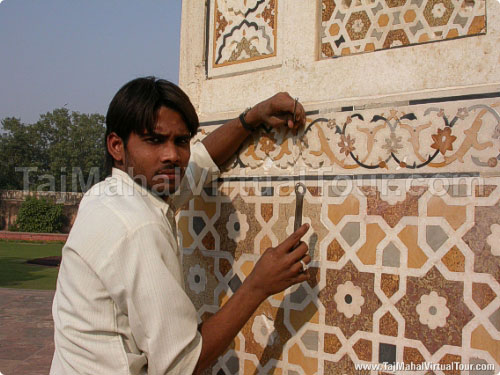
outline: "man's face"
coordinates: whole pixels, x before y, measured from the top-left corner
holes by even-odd
[[[126,172],[140,184],[146,184],[148,188],[158,194],[166,196],[175,192],[184,174],[190,158],[190,133],[181,115],[175,110],[165,107],[160,107],[153,134],[141,134],[131,133],[125,149],[124,167]]]

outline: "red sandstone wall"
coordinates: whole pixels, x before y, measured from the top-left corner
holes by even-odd
[[[64,242],[67,240],[68,234],[57,234],[35,233],[14,232],[4,231],[0,231],[0,240],[8,240],[31,241],[54,242]]]
[[[16,190],[0,190],[0,230],[6,230],[15,223],[20,206],[27,196],[45,197],[59,204],[63,204],[63,213],[67,220],[63,228],[63,233],[69,233],[71,227],[74,222],[80,201],[83,196],[83,193],[78,193],[44,192],[32,192]]]

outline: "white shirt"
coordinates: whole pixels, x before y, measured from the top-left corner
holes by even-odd
[[[173,207],[179,207],[191,197],[191,186],[200,189],[204,180],[210,180],[220,172],[201,143],[192,148],[190,161],[179,191],[166,202],[137,184],[124,171],[113,169],[112,176],[92,187],[81,201],[76,219],[63,250],[53,307],[55,350],[50,375],[90,374],[94,375],[179,374],[192,374],[199,357],[202,340],[198,331],[196,310],[184,290],[180,251],[178,247]]]

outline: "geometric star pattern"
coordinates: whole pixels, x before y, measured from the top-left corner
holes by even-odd
[[[388,360],[407,364],[436,363],[491,364],[497,373],[500,369],[500,274],[500,254],[496,253],[500,224],[500,177],[464,177],[459,180],[443,179],[436,185],[436,177],[411,182],[411,190],[382,189],[381,180],[359,180],[348,188],[340,189],[337,181],[307,180],[302,222],[309,222],[312,228],[305,237],[313,260],[309,268],[310,280],[269,298],[259,308],[240,332],[229,349],[210,370],[212,374],[248,374],[261,373],[290,374],[358,374],[354,366]],[[218,310],[250,273],[262,251],[284,240],[292,232],[295,204],[294,181],[231,181],[214,182],[215,195],[204,190],[177,213],[187,290],[197,309],[200,322]],[[438,247],[429,234],[429,227],[443,235]],[[389,211],[394,219],[383,216]],[[377,210],[378,205],[390,210]]]
[[[406,46],[467,36],[486,34],[486,0],[326,0],[322,0],[322,16],[320,32],[322,58],[332,58],[365,52],[369,52],[402,46]]]

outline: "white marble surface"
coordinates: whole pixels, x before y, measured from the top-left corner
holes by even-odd
[[[306,104],[326,102],[352,102],[360,100],[367,102],[389,96],[396,97],[409,94],[416,96],[436,95],[432,92],[458,88],[473,89],[479,86],[500,83],[500,3],[496,0],[487,0],[487,34],[483,35],[355,55],[320,61],[318,53],[321,1],[285,0],[279,8],[278,23],[279,32],[277,57],[269,59],[269,67],[261,60],[234,65],[220,77],[207,77],[205,66],[205,49],[206,11],[204,2],[197,0],[183,0],[180,73],[179,83],[188,93],[202,118],[220,117],[223,113],[241,110],[266,98],[279,91],[288,91]]]

